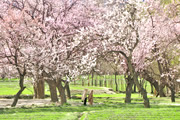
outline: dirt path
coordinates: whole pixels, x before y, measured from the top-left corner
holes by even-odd
[[[17,104],[16,107],[31,106],[35,105],[42,106],[51,104],[50,99],[19,99]],[[0,99],[0,108],[7,108],[11,107],[11,105],[13,101],[13,99]]]
[[[22,107],[24,106],[29,107],[34,105],[37,106],[44,106],[52,104],[52,102],[50,102],[50,98],[46,99],[19,99],[17,104],[16,107]],[[0,99],[0,108],[10,108],[13,101],[13,99]],[[94,90],[94,94],[117,94],[111,90],[112,89],[106,88],[104,86],[104,89],[98,90]],[[82,105],[82,104],[79,100],[79,102],[72,101],[70,100],[67,102],[73,105]],[[71,92],[71,93],[76,94],[82,94],[83,92],[83,90],[74,90],[72,91]],[[55,103],[58,105],[61,103]]]

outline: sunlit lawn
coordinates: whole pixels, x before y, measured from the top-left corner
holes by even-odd
[[[95,99],[96,103],[92,106],[82,106],[84,105],[77,106],[69,104],[64,106],[53,106],[55,105],[50,106],[40,107],[34,106],[26,108],[27,107],[19,108],[12,108],[0,109],[0,119],[3,120],[25,120],[23,119],[30,120],[36,120],[34,119],[43,120],[79,120],[77,119],[84,120],[176,120],[180,119],[180,106],[151,104],[151,108],[144,108],[142,103],[136,104],[127,104],[115,102],[117,101],[113,99],[109,99],[108,102],[104,102],[100,104],[96,102],[98,102],[102,100],[100,99]],[[75,100],[69,100],[69,102],[73,101]]]
[[[49,106],[40,107],[36,106],[27,107],[25,106],[21,108],[0,108],[0,120],[180,120],[180,98],[176,98],[176,102],[174,103],[171,102],[170,97],[162,98],[157,98],[151,94],[148,94],[148,98],[150,99],[151,107],[150,109],[144,108],[142,96],[138,93],[132,93],[132,100],[131,104],[124,104],[125,94],[120,93],[118,94],[94,94],[94,105],[92,106],[86,105],[88,106],[84,106],[80,99],[74,99],[68,100],[68,105],[61,106],[53,104]],[[0,95],[15,95],[19,88],[17,81],[15,82],[0,82]],[[100,87],[90,87],[78,85],[74,85],[70,85],[71,90],[83,90],[86,88],[96,90],[100,90],[105,89]],[[33,87],[29,84],[25,84],[28,88],[22,93],[25,94],[33,95]],[[46,84],[46,94],[49,94],[49,89]],[[76,94],[77,97],[81,97],[81,94]],[[73,103],[78,103],[77,105]]]
[[[10,82],[4,81],[0,81],[0,95],[14,95],[18,92],[19,88],[19,84],[18,81],[12,81],[14,82],[10,81],[12,82],[8,81]],[[84,90],[86,88],[96,90],[101,90],[104,88],[100,87],[95,87],[91,86],[87,87],[89,86],[74,85],[72,85],[74,84],[70,85],[70,89],[73,90]],[[27,84],[25,83],[26,88],[23,92],[22,94],[26,95],[29,94],[27,95],[32,95],[34,94],[33,87],[31,84]],[[45,90],[45,94],[50,95],[49,88],[47,84],[46,85]]]

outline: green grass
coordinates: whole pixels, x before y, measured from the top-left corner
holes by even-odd
[[[157,104],[151,105],[151,109],[145,108],[144,108],[142,104],[131,104],[117,103],[113,100],[108,100],[112,102],[111,105],[108,101],[108,103],[104,102],[103,104],[97,104],[97,103],[93,106],[75,106],[71,105],[61,106],[51,106],[39,107],[35,107],[25,108],[27,107],[19,108],[12,108],[0,109],[0,119],[5,120],[13,120],[11,119],[18,120],[25,120],[23,119],[32,120],[36,120],[34,119],[43,120],[59,120],[57,119],[64,120],[79,120],[77,119],[86,120],[161,120],[176,120],[180,119],[180,106],[164,105],[155,105]]]
[[[86,88],[96,90],[101,90],[105,88],[100,87],[91,86],[87,86],[75,85],[71,84],[70,87],[71,90],[84,90]]]
[[[18,92],[19,88],[19,84],[17,80],[15,81],[0,81],[0,95],[14,95]],[[73,85],[70,85],[70,89],[73,90],[84,90],[86,88],[96,90],[100,90],[105,88],[99,87],[87,86],[75,85],[71,84]],[[23,92],[22,94],[25,95],[32,95],[34,94],[33,87],[33,86],[29,84],[25,84],[26,88]],[[50,93],[49,88],[47,84],[45,84],[45,94],[50,95]]]
[[[27,107],[25,106],[21,108],[0,108],[0,120],[80,120],[135,120],[180,120],[180,98],[176,98],[176,102],[174,103],[171,102],[170,97],[158,98],[148,93],[148,97],[150,100],[151,108],[144,108],[142,96],[138,93],[132,94],[132,99],[131,104],[124,104],[125,94],[121,93],[119,94],[94,94],[94,105],[92,106],[86,105],[88,106],[83,106],[80,99],[76,99],[68,100],[68,104],[61,106],[55,106],[55,103],[48,106],[41,107],[35,106]],[[11,82],[0,82],[0,95],[11,95],[16,94],[19,88],[17,81]],[[99,90],[104,88],[98,87],[92,87],[76,85],[71,84],[70,87],[71,90],[83,90],[86,88],[95,90]],[[22,94],[32,94],[33,87],[26,83],[27,89]],[[46,94],[49,94],[49,89],[46,84]],[[80,94],[75,96],[81,96]],[[77,102],[79,104],[73,104]]]
[[[1,80],[0,85],[0,92],[1,90],[0,95],[13,95],[17,93],[19,89],[19,86],[17,81],[13,82],[2,82]],[[32,95],[33,93],[33,91],[32,86],[28,85],[26,85],[27,87],[28,88],[24,90],[22,94],[27,94]]]

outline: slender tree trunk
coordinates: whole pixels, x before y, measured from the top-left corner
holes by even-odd
[[[11,107],[15,107],[21,94],[24,90],[26,87],[24,87],[24,75],[20,75],[20,79],[19,83],[20,89],[15,96],[14,99],[13,104],[12,102]]]
[[[97,76],[96,74],[95,82],[95,86],[97,86]]]
[[[51,102],[58,102],[58,99],[56,87],[56,81],[54,80],[46,80],[47,84],[48,83],[50,91]]]
[[[104,86],[107,87],[107,85],[106,74],[104,77]]]
[[[127,80],[126,93],[125,103],[131,103],[131,99],[132,87],[134,82],[132,78],[131,78],[129,75],[127,79],[126,77]]]
[[[84,80],[81,76],[82,84],[83,87],[84,85]]]
[[[70,89],[69,84],[68,82],[66,86],[67,96],[70,100],[71,98],[71,93]]]
[[[154,91],[153,88],[154,90],[152,83],[151,85],[151,94],[155,93],[154,92]]]
[[[136,84],[134,84],[134,93],[136,93]]]
[[[34,98],[37,98],[37,87],[35,83],[33,84],[34,94]]]
[[[93,87],[93,82],[94,74],[92,70],[92,79],[91,84]]]
[[[117,72],[115,72],[115,79],[116,91],[118,91],[118,87],[117,78]]]
[[[113,81],[112,76],[111,74],[110,86],[113,90]]]
[[[89,75],[88,73],[88,86],[90,86],[90,82]]]

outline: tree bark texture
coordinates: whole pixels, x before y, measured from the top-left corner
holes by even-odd
[[[137,72],[136,72],[134,67],[131,62],[131,57],[127,57],[128,67],[128,68],[133,79],[135,84],[136,84],[137,87],[143,97],[144,103],[144,107],[146,108],[150,108],[149,98],[148,100],[147,96],[147,93],[145,89],[141,86],[138,80],[138,76]]]
[[[43,88],[45,88],[44,84],[44,80],[42,79],[38,80],[34,83],[34,88],[35,98],[40,99],[44,99],[45,95],[45,89]]]
[[[159,86],[158,81],[154,79],[154,78],[149,75],[147,71],[143,71],[142,75],[144,79],[148,81],[149,83],[150,81],[150,84],[154,86],[155,90],[157,91],[156,96],[158,95],[160,90],[159,91]],[[166,95],[163,93],[162,93],[162,94]],[[162,92],[163,92],[163,91],[162,90]]]
[[[69,85],[69,83],[67,83],[66,88],[67,96],[70,100],[71,98],[71,93]]]
[[[47,84],[48,83],[50,91],[51,102],[58,102],[58,99],[56,87],[56,81],[54,80],[46,80]]]
[[[118,87],[117,78],[117,72],[115,72],[115,79],[116,91],[118,91]]]
[[[60,94],[61,101],[61,105],[66,104],[64,103],[68,103],[67,102],[65,91],[67,84],[67,82],[66,82],[64,87],[62,84],[63,80],[59,79],[58,81],[57,79],[57,87]]]
[[[92,77],[91,84],[93,87],[93,82],[94,74],[92,70]]]
[[[127,80],[126,93],[125,103],[131,103],[131,99],[132,87],[134,83],[133,78],[132,80],[131,76],[129,76],[125,79]]]
[[[175,102],[175,89],[171,88],[170,91],[171,89],[171,102]]]

